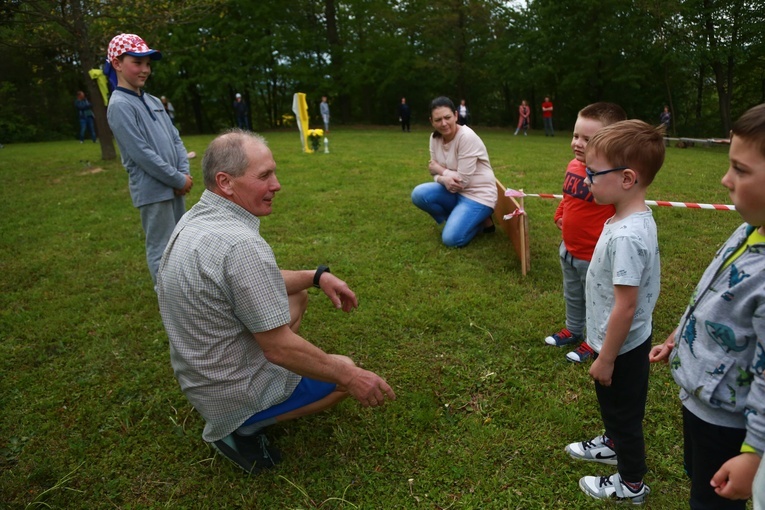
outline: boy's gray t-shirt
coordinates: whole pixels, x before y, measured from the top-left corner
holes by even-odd
[[[600,352],[604,342],[609,319],[615,303],[614,296],[614,285],[639,286],[638,300],[632,323],[627,337],[618,354],[623,354],[639,346],[648,338],[652,331],[652,313],[660,292],[660,260],[656,226],[650,208],[643,212],[635,213],[620,221],[614,222],[610,219],[606,223],[597,244],[588,270],[586,282],[587,342],[596,352]]]

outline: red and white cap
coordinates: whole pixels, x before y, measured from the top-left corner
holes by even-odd
[[[110,41],[108,48],[108,61],[110,62],[115,58],[119,57],[125,54],[138,57],[149,56],[153,60],[158,60],[162,58],[161,53],[148,47],[148,46],[142,38],[134,34],[119,34]]]

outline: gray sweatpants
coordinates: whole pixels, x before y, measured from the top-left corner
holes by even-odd
[[[589,261],[578,259],[574,257],[567,250],[564,243],[562,241],[559,248],[560,260],[563,276],[563,283],[564,297],[566,305],[566,327],[575,335],[583,336],[586,323],[586,313],[585,284]]]
[[[142,224],[146,239],[146,259],[153,282],[156,286],[156,277],[163,252],[177,223],[185,212],[185,197],[177,196],[172,199],[139,207]]]

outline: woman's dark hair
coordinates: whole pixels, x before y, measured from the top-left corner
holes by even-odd
[[[433,111],[437,108],[444,107],[448,107],[451,111],[456,113],[457,110],[452,100],[445,96],[440,96],[431,101],[430,108],[431,116]],[[438,138],[442,136],[438,131],[434,131],[432,135],[434,138]]]

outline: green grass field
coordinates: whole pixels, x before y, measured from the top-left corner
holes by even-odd
[[[128,193],[126,173],[118,161],[102,162],[98,146],[68,142],[8,146],[0,151],[0,410],[0,508],[138,508],[387,509],[391,508],[478,509],[596,508],[603,505],[581,493],[576,481],[583,475],[612,473],[611,467],[574,461],[562,450],[566,444],[601,433],[599,411],[587,367],[565,362],[565,350],[544,345],[543,338],[564,325],[564,306],[558,254],[559,232],[552,221],[556,200],[526,198],[530,226],[531,270],[525,278],[503,232],[479,236],[464,250],[443,247],[435,224],[409,202],[412,187],[427,180],[427,130],[421,126],[408,135],[394,129],[332,130],[330,154],[302,154],[297,132],[267,132],[282,188],[261,228],[283,268],[304,270],[325,262],[358,293],[360,307],[350,315],[335,311],[327,299],[313,291],[301,334],[324,350],[348,355],[389,380],[399,398],[381,409],[364,409],[351,400],[324,414],[272,427],[271,434],[286,460],[273,471],[249,478],[212,453],[201,439],[202,421],[186,401],[171,372],[167,342],[145,261],[142,229]],[[662,254],[662,291],[654,316],[654,338],[658,342],[673,330],[698,279],[717,248],[741,220],[736,212],[654,208]],[[687,509],[688,485],[681,466],[682,433],[678,392],[665,366],[653,366],[645,427],[651,492],[648,509]],[[568,135],[513,137],[512,132],[476,128],[488,147],[496,175],[506,186],[532,193],[560,193],[565,167],[571,156]],[[650,199],[730,203],[719,181],[728,165],[726,148],[690,148],[668,148],[666,162],[649,192]],[[202,193],[201,156],[211,137],[185,137],[186,146],[200,155],[191,162],[196,185],[186,205],[191,206]]]

